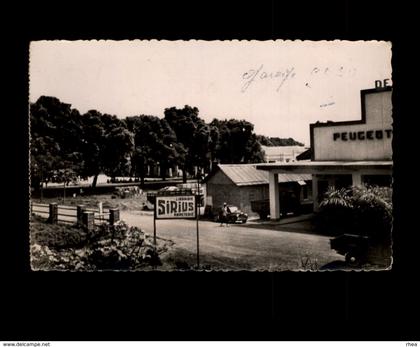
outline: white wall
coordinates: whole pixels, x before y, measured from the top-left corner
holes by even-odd
[[[315,160],[392,160],[392,133],[389,139],[385,130],[392,129],[392,107],[391,90],[384,92],[366,94],[366,124],[348,125],[325,127],[314,127],[314,140]],[[361,131],[365,132],[373,130],[373,139],[359,140],[361,139],[349,140],[349,133],[359,132]],[[377,139],[374,132],[378,130],[383,130],[383,139]],[[341,136],[342,132],[347,133],[347,141],[342,140]],[[340,137],[334,140],[334,133],[340,133]]]

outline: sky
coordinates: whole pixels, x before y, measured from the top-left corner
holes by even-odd
[[[213,118],[226,119],[244,119],[254,124],[256,134],[285,138],[291,137],[309,146],[309,124],[318,121],[335,121],[359,119],[361,115],[360,90],[374,88],[376,80],[392,79],[391,59],[392,51],[391,43],[381,41],[221,41],[110,41],[31,41],[29,74],[30,82],[30,101],[34,102],[42,95],[53,96],[84,113],[92,109],[117,116],[121,118],[143,114],[163,117],[165,108],[189,105],[199,108],[199,116],[209,123]]]

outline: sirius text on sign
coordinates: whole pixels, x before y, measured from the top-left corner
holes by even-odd
[[[367,140],[381,140],[385,138],[391,138],[392,133],[392,129],[386,129],[384,130],[373,130],[361,131],[339,132],[333,133],[333,140],[335,141],[340,140],[344,141]]]
[[[195,218],[195,196],[157,196],[156,199],[156,218],[158,219],[163,218],[167,219],[176,218]]]

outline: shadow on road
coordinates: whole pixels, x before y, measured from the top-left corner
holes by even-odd
[[[280,221],[254,220],[249,222],[245,224],[241,224],[241,227],[270,230],[290,232],[299,233],[310,234],[324,236],[332,236],[326,233],[320,233],[319,230],[316,230],[311,216],[303,216],[300,219],[296,218],[286,218]]]
[[[345,261],[338,260],[326,264],[320,267],[319,270],[352,270],[356,268],[348,265]]]
[[[389,269],[390,264],[385,261],[386,260],[374,263],[367,263],[359,266],[355,265],[353,266],[345,262],[345,261],[338,260],[326,264],[319,268],[319,270],[368,270],[366,271],[373,270],[379,270],[381,271]]]

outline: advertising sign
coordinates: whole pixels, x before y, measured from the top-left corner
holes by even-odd
[[[196,210],[195,195],[173,195],[171,196],[156,196],[155,211],[155,219],[192,219],[196,218]]]

